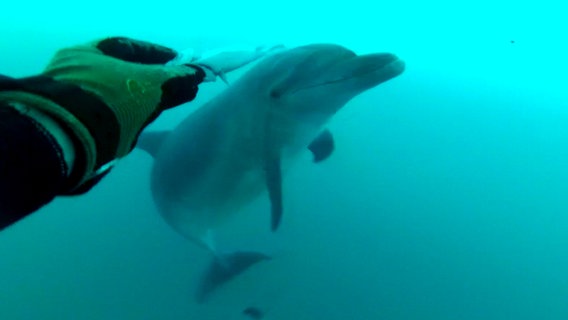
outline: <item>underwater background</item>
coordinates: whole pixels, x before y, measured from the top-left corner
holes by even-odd
[[[327,1],[99,1],[93,2],[59,1],[3,2],[0,24],[0,73],[22,77],[40,72],[57,49],[111,35],[122,35],[155,42],[178,49],[283,43],[292,46],[323,41],[341,44],[359,53],[391,51],[407,62],[404,74],[356,97],[329,123],[337,144],[334,155],[322,164],[313,165],[307,152],[284,179],[285,213],[281,229],[273,235],[268,230],[269,201],[264,196],[243,211],[238,221],[221,230],[220,245],[228,249],[245,248],[262,250],[274,256],[272,261],[257,265],[218,291],[207,304],[195,305],[192,294],[197,281],[209,257],[172,230],[157,214],[149,190],[150,157],[142,151],[134,150],[90,194],[75,198],[61,198],[0,234],[0,319],[248,319],[242,311],[250,306],[263,311],[265,319],[464,319],[568,319],[568,117],[565,4],[559,1]],[[149,129],[171,128],[226,86],[220,81],[201,85],[198,97],[191,103],[164,113]],[[239,78],[237,71],[228,80]]]

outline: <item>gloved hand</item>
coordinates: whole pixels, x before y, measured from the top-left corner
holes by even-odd
[[[58,105],[46,104],[41,109],[65,125],[79,142],[79,152],[83,157],[78,185],[86,185],[88,188],[96,182],[95,177],[106,171],[115,160],[125,156],[132,150],[140,132],[164,110],[195,99],[198,87],[206,75],[201,67],[193,65],[165,65],[177,55],[177,51],[150,43],[122,37],[113,37],[99,41],[63,49],[57,52],[38,79],[48,79],[43,89]],[[72,90],[55,88],[66,85],[77,89]]]
[[[77,85],[85,91],[97,95],[115,115],[120,127],[120,140],[116,156],[121,158],[130,151],[140,131],[160,114],[164,110],[184,103],[194,99],[198,90],[198,84],[202,82],[206,73],[198,66],[164,65],[178,54],[174,50],[147,42],[121,37],[114,37],[92,43],[64,49],[57,53],[49,64],[43,74],[61,82]],[[101,122],[101,126],[107,125]]]
[[[192,48],[181,52],[172,60],[167,65],[196,65],[203,68],[206,75],[203,81],[208,82],[215,82],[217,77],[221,78],[225,83],[228,83],[225,74],[240,68],[265,56],[277,50],[284,48],[284,45],[273,45],[269,46],[259,46],[255,48],[225,48],[207,52],[202,55],[198,55]]]

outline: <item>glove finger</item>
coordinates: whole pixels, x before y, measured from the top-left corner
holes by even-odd
[[[172,59],[177,55],[176,51],[166,47],[148,42],[124,37],[111,37],[99,42],[96,46],[103,54],[125,61],[130,62],[146,64],[164,64]]]
[[[198,82],[195,75],[188,75],[171,78],[164,82],[161,87],[162,91],[162,95],[159,107],[162,109],[168,109],[177,106],[195,99],[198,91]]]

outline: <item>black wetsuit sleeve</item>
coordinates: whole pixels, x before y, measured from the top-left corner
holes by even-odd
[[[124,61],[145,64],[164,64],[176,57],[177,53],[175,50],[159,45],[148,42],[122,37],[110,37],[96,43],[96,48],[104,54]]]
[[[66,184],[67,168],[64,159],[63,152],[53,137],[40,125],[34,120],[23,115],[0,102],[0,230],[22,219],[53,200]]]

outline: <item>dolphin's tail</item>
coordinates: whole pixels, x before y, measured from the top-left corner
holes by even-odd
[[[272,259],[268,256],[259,252],[243,251],[237,251],[232,253],[222,254],[216,254],[203,275],[198,286],[196,294],[196,300],[198,303],[202,303],[206,301],[210,294],[218,288],[231,280],[238,275],[242,273],[255,264],[262,261]]]

